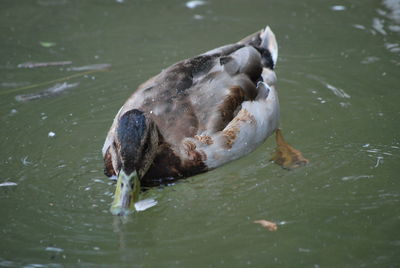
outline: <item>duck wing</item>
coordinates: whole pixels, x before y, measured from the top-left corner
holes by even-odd
[[[199,146],[198,141],[204,144],[211,143],[206,139],[213,137],[219,139],[225,129],[230,126],[237,116],[241,114],[244,106],[248,106],[262,96],[266,97],[269,93],[263,87],[262,91],[257,85],[258,82],[268,80],[270,85],[274,85],[275,77],[273,69],[276,61],[277,49],[275,38],[271,30],[267,28],[248,37],[237,43],[216,48],[193,58],[184,60],[171,66],[139,86],[118,113],[110,130],[103,148],[103,154],[105,155],[115,135],[115,125],[119,118],[126,112],[133,109],[138,109],[142,111],[155,122],[164,140],[181,160],[189,155],[187,161],[191,161],[188,151]],[[221,150],[217,142],[208,150]]]
[[[243,101],[254,100],[258,93],[256,84],[261,78],[261,74],[265,66],[272,67],[273,63],[270,54],[265,55],[268,51],[260,47],[261,41],[258,33],[244,43],[238,43],[225,46],[209,51],[196,57],[181,61],[164,70],[159,74],[141,85],[126,103],[119,114],[132,109],[138,109],[143,111],[155,121],[161,133],[166,141],[171,144],[179,144],[185,138],[205,133],[209,135],[223,129],[234,117]],[[257,47],[257,38],[259,39]]]

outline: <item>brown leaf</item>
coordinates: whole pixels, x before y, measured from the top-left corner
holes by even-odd
[[[276,231],[278,228],[277,224],[273,222],[265,220],[257,220],[253,222],[256,223],[257,223],[261,225],[270,231]]]

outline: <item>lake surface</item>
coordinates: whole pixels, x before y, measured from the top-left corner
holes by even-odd
[[[20,1],[2,0],[0,4],[0,137],[0,266],[7,267],[285,267],[400,267],[400,251],[400,1],[391,0],[311,1],[252,0],[208,0],[191,9],[183,1],[104,0],[100,1],[44,0]],[[238,40],[270,24],[277,37],[280,51],[277,68],[279,94],[281,105],[281,126],[287,140],[311,160],[308,166],[292,171],[284,170],[269,161],[275,145],[272,137],[250,155],[208,173],[193,177],[171,186],[150,189],[143,197],[157,199],[156,206],[122,220],[110,214],[109,209],[115,187],[103,174],[101,150],[106,134],[117,111],[139,84],[174,62]],[[41,92],[63,82],[74,85],[59,95],[23,102],[16,100],[17,95]],[[58,62],[71,61],[69,65],[26,68],[17,65],[28,62]],[[278,230],[272,233],[253,221],[263,219],[278,223]],[[94,64],[111,64],[106,70],[67,69]]]

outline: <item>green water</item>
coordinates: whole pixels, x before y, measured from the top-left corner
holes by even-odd
[[[184,1],[142,1],[2,0],[0,4],[0,183],[15,182],[17,186],[0,186],[0,266],[9,267],[276,267],[400,267],[400,189],[399,185],[400,129],[400,1],[353,0],[349,1],[209,0],[194,9],[187,8]],[[197,176],[168,187],[151,189],[145,196],[158,200],[157,205],[122,222],[108,212],[115,186],[103,176],[101,148],[114,116],[125,100],[140,83],[176,61],[237,40],[267,25],[271,26],[277,37],[280,49],[277,69],[279,94],[281,105],[281,124],[287,140],[302,152],[310,161],[309,166],[290,172],[268,162],[275,145],[272,138],[250,155],[211,172]],[[39,92],[56,84],[45,82],[76,75],[66,82],[80,84],[55,97],[22,103],[15,100],[15,95]],[[19,63],[29,62],[72,61],[70,66],[46,67],[29,69],[17,68]],[[67,67],[111,63],[111,68],[104,72],[67,71]],[[261,218],[279,223],[277,232],[271,232],[252,222]]]

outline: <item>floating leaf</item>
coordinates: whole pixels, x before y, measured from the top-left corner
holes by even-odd
[[[257,220],[253,222],[261,225],[270,231],[276,231],[278,228],[277,224],[273,222],[265,220]]]

